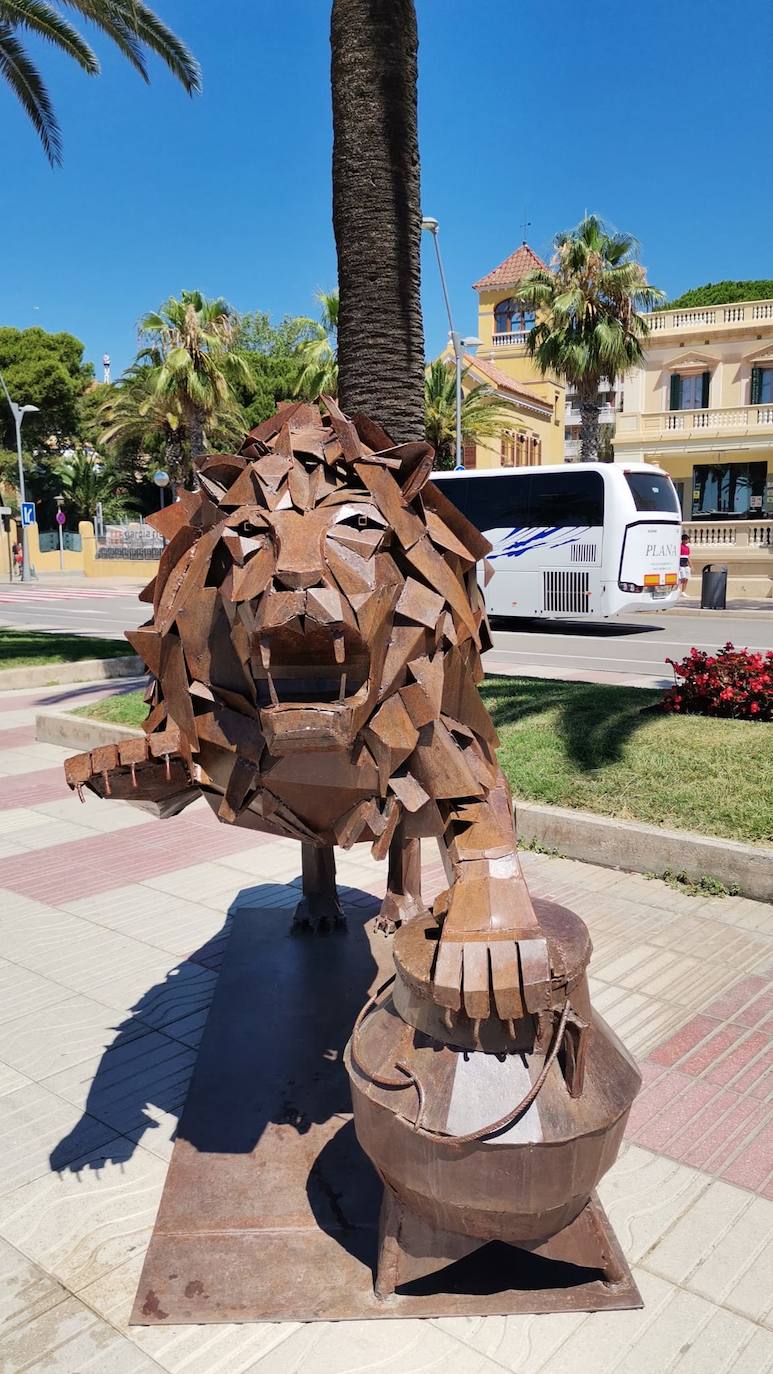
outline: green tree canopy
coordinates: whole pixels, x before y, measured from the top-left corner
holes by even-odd
[[[330,292],[321,291],[317,293],[321,316],[320,323],[310,321],[311,329],[310,336],[300,344],[296,351],[297,367],[294,395],[305,400],[312,400],[322,393],[337,396],[339,379],[337,345],[339,318],[339,293],[337,288]]]
[[[235,340],[235,347],[243,356],[249,368],[249,380],[234,380],[234,390],[243,408],[248,427],[258,424],[273,413],[278,402],[294,396],[298,370],[298,348],[310,339],[316,337],[319,327],[316,322],[304,317],[285,316],[276,326],[265,312],[255,311],[241,316]]]
[[[71,334],[64,332],[52,334],[38,327],[21,330],[4,326],[0,331],[0,367],[12,398],[17,404],[35,404],[40,412],[25,415],[23,427],[25,448],[53,437],[60,444],[76,438],[79,432],[79,400],[93,376],[93,366],[83,362],[84,345]],[[15,448],[15,431],[12,417],[3,396],[1,406],[0,446]]]
[[[773,279],[756,280],[724,281],[716,283],[709,283],[689,290],[673,300],[666,303],[662,308],[688,308],[766,299],[773,299]]]

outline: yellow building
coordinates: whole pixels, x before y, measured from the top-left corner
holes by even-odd
[[[773,542],[773,300],[756,301],[656,311],[649,318],[652,329],[643,366],[626,376],[615,438],[615,461],[651,461],[663,467],[671,476],[678,491],[694,554],[701,560],[728,563],[737,594],[770,596]]]
[[[473,285],[478,297],[478,335],[481,341],[474,363],[483,375],[478,379],[493,382],[504,395],[511,388],[524,404],[531,400],[531,414],[523,417],[540,441],[540,459],[521,457],[524,445],[515,438],[515,458],[511,457],[513,446],[510,435],[504,437],[499,459],[501,463],[520,462],[564,463],[564,428],[565,390],[563,382],[542,375],[526,350],[526,336],[534,322],[534,315],[518,298],[518,285],[529,273],[547,266],[524,241],[515,252]],[[481,466],[494,466],[498,458],[489,451],[480,455],[478,461]]]

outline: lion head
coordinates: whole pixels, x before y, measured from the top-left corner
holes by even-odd
[[[428,725],[468,714],[468,685],[480,679],[480,653],[487,626],[474,568],[489,546],[430,482],[433,451],[425,442],[395,446],[383,431],[360,415],[347,419],[327,397],[324,417],[317,405],[289,404],[251,431],[238,455],[210,455],[198,466],[199,487],[151,520],[167,540],[156,578],[142,595],[153,602],[153,619],[127,637],[148,665],[153,678],[146,732],[176,727],[192,776],[225,819],[251,825],[265,817],[267,794],[314,831],[330,832],[335,819],[364,796],[384,796]],[[338,793],[328,807],[306,808],[298,791],[316,785]],[[461,753],[468,741],[455,738]]]

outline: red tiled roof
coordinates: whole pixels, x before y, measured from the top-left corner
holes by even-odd
[[[529,392],[525,387],[521,387],[507,374],[490,361],[465,353],[464,358],[465,365],[480,373],[494,386],[499,390],[508,392],[533,406],[543,406],[548,411],[553,411],[550,401]]]
[[[523,242],[509,257],[473,285],[473,289],[481,289],[499,287],[507,288],[515,285],[526,276],[537,269],[546,269],[546,265],[527,243]]]

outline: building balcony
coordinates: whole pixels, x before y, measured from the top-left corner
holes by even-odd
[[[773,443],[773,404],[768,404],[636,414],[617,414],[616,439],[623,444],[641,439],[699,444],[701,440],[732,437],[751,438],[769,438]]]
[[[710,549],[721,549],[746,550],[752,554],[773,552],[773,519],[738,519],[732,520],[686,520],[684,526],[688,542],[693,550],[700,552]]]
[[[612,405],[605,404],[601,406],[599,414],[599,425],[615,425],[618,413]],[[570,426],[580,426],[582,417],[580,409],[568,405],[565,411],[565,425]]]
[[[703,334],[707,332],[726,333],[741,332],[765,324],[773,326],[773,300],[769,300],[676,310],[663,310],[644,315],[654,337],[659,340],[660,336],[670,333],[684,333],[693,329]]]
[[[564,455],[565,461],[579,461],[581,449],[581,443],[579,439],[566,439],[564,443]]]
[[[492,344],[494,348],[524,347],[525,346],[529,331],[514,331],[512,332],[506,332],[494,333],[492,337]]]

